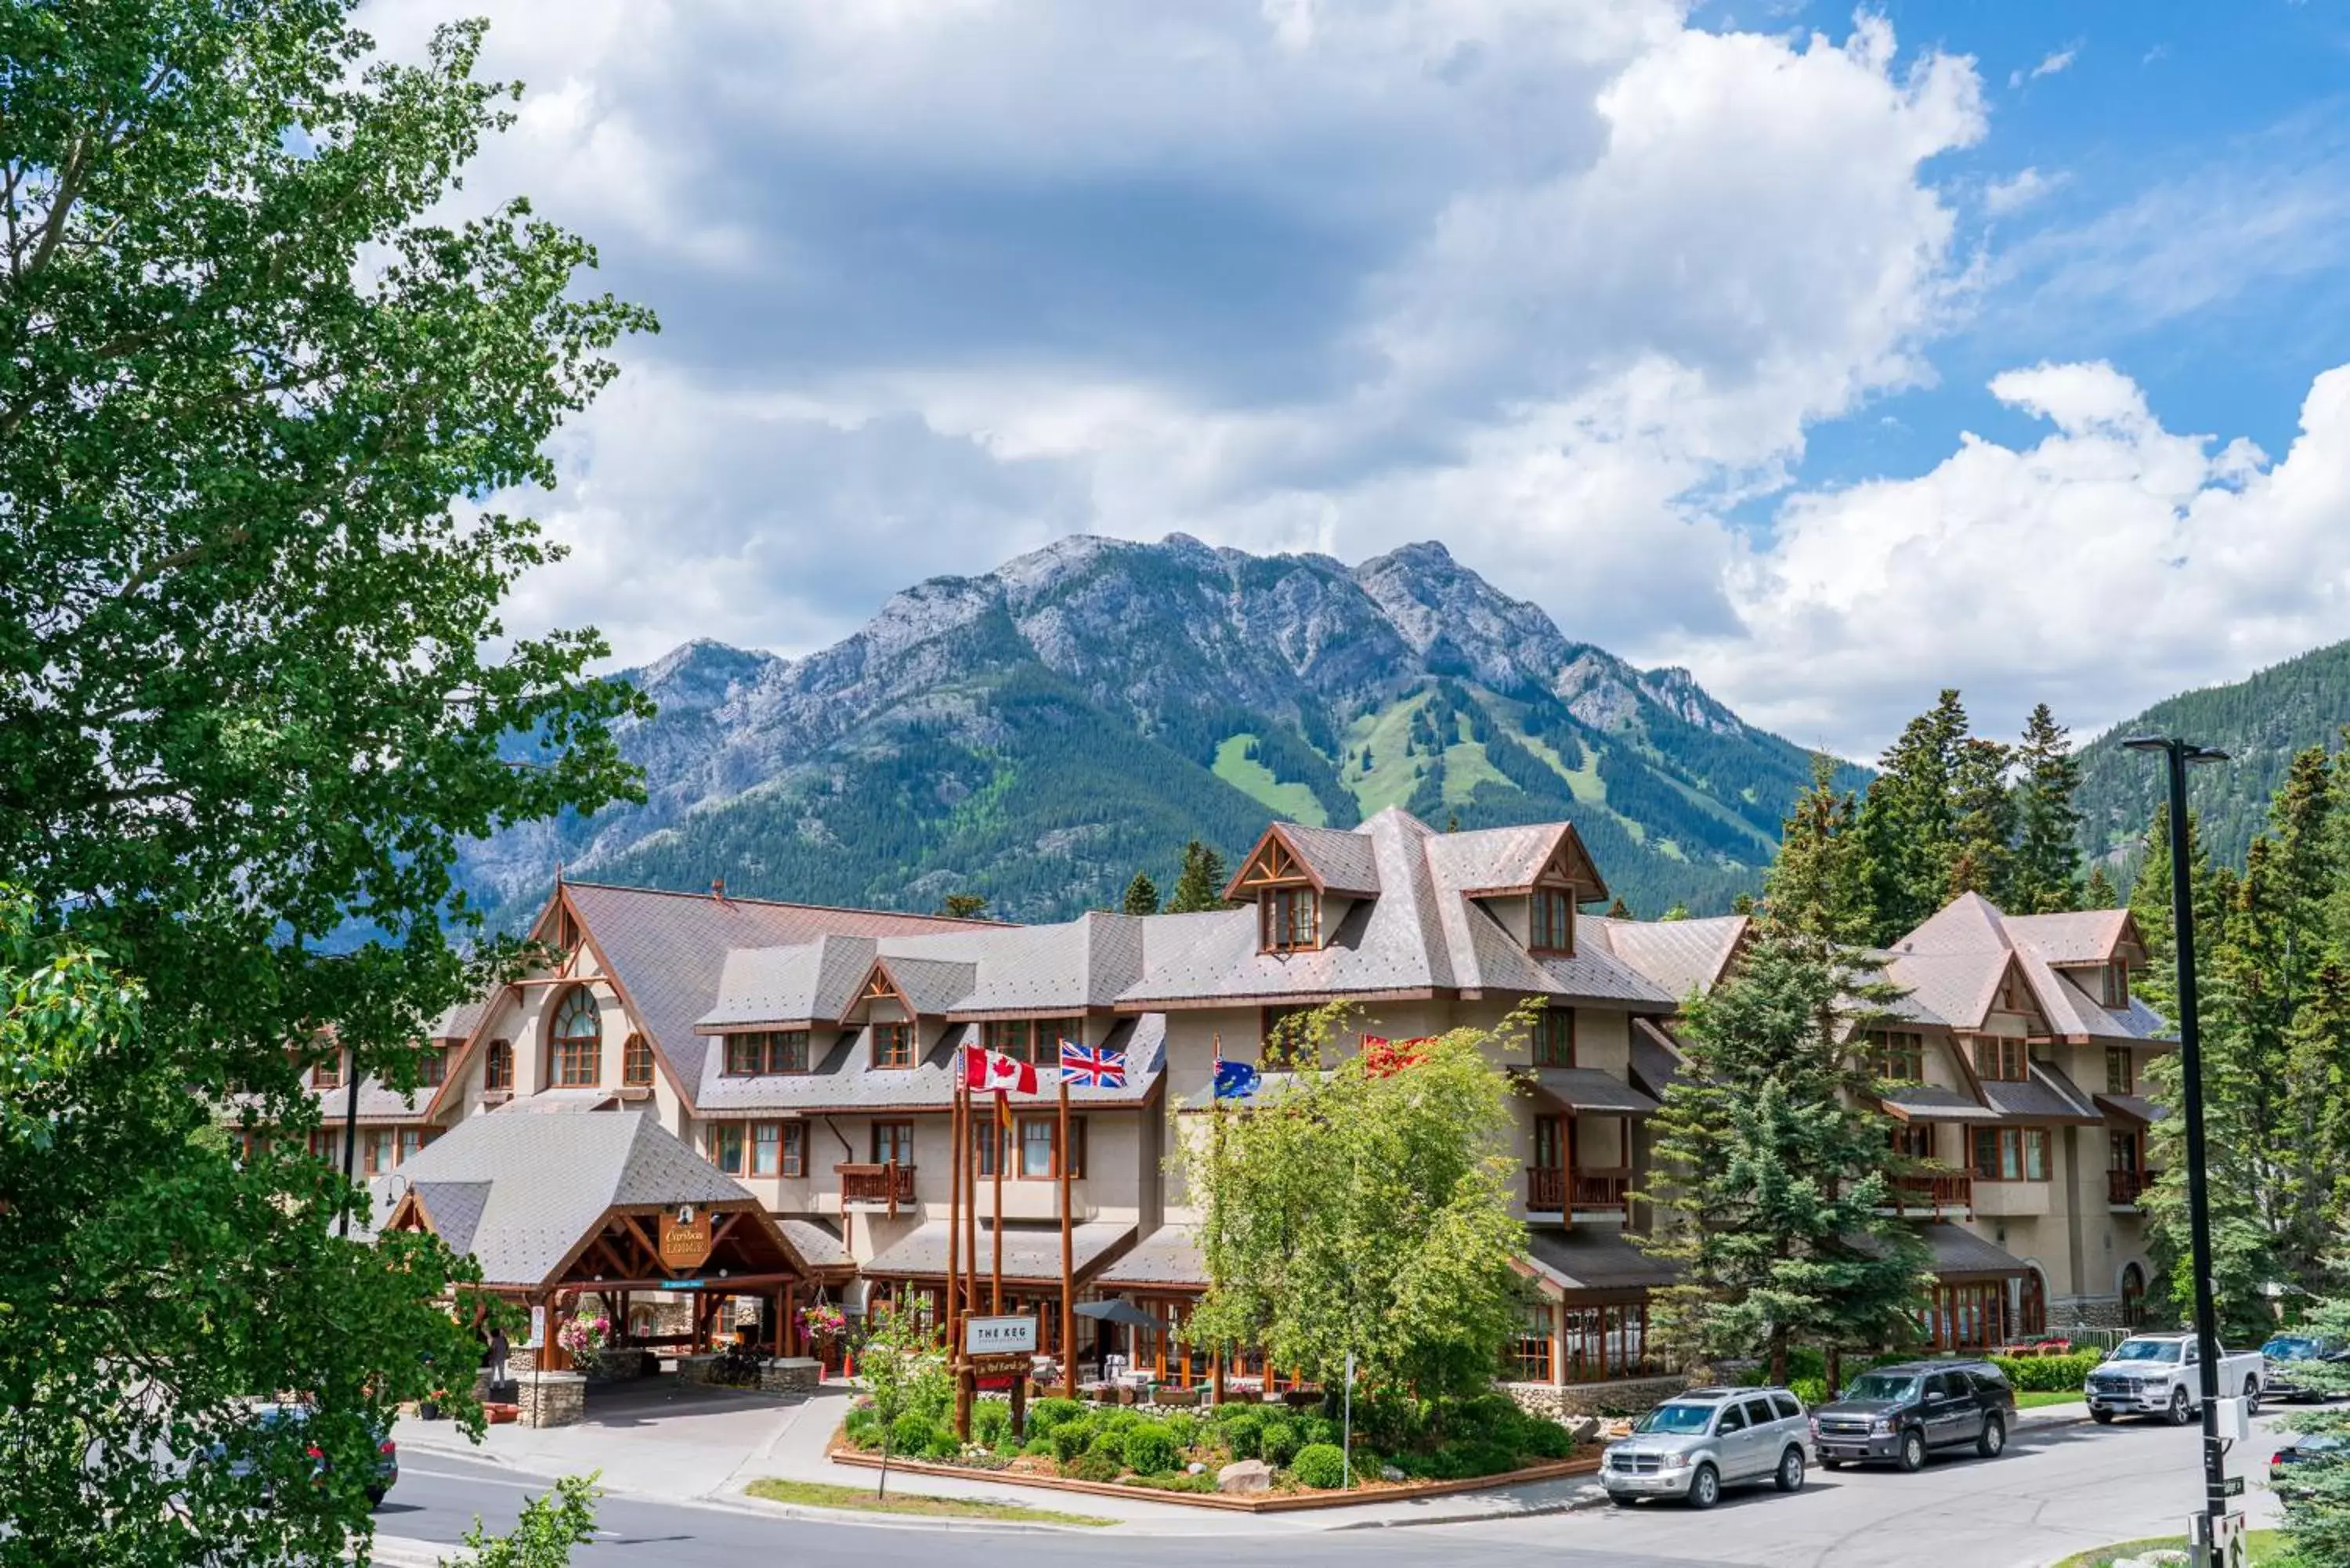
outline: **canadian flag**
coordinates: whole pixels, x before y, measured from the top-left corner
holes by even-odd
[[[966,1046],[964,1055],[964,1084],[972,1092],[1035,1094],[1038,1088],[1038,1075],[1033,1064],[978,1047]]]

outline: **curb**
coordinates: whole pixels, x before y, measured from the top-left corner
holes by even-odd
[[[739,1490],[704,1503],[763,1517],[910,1531],[1097,1536],[1118,1532],[1130,1521],[1111,1519],[1102,1525],[1064,1525],[1035,1521],[980,1520],[912,1516],[901,1517],[866,1511],[826,1508],[818,1505],[776,1503]],[[1023,1500],[1005,1499],[1007,1506],[1034,1506]]]
[[[1441,1525],[1501,1522],[1529,1518],[1556,1516],[1589,1511],[1607,1503],[1606,1490],[1595,1483],[1590,1490],[1555,1503],[1503,1511],[1458,1511],[1430,1516],[1388,1520],[1357,1520],[1326,1527],[1329,1532],[1411,1528]]]

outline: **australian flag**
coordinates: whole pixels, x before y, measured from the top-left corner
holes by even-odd
[[[1213,1084],[1213,1095],[1216,1099],[1244,1099],[1253,1096],[1259,1087],[1261,1075],[1257,1067],[1248,1063],[1218,1058],[1216,1062]]]
[[[1103,1047],[1089,1047],[1064,1040],[1060,1044],[1060,1076],[1063,1083],[1081,1087],[1119,1089],[1126,1086],[1126,1053]]]

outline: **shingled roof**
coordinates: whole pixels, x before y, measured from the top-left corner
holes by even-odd
[[[717,1117],[779,1113],[947,1108],[955,1090],[954,1054],[959,1047],[981,1042],[982,1024],[968,1023],[922,1027],[923,1052],[910,1068],[873,1067],[868,1032],[856,1028],[825,1029],[811,1038],[811,1072],[745,1076],[726,1075],[723,1052],[708,1054],[695,1097],[697,1114]],[[1070,1087],[1073,1106],[1138,1106],[1151,1097],[1164,1067],[1165,1019],[1153,1014],[1118,1020],[1099,1044],[1127,1054],[1126,1085],[1122,1088]],[[1040,1072],[1040,1082],[1054,1086],[1051,1066]]]
[[[398,1178],[452,1249],[468,1251],[481,1263],[484,1283],[533,1288],[551,1282],[574,1251],[614,1208],[669,1209],[686,1203],[754,1212],[765,1223],[757,1200],[665,1130],[649,1111],[624,1110],[469,1118],[406,1159]],[[378,1214],[388,1214],[397,1200],[393,1177],[371,1184]],[[463,1246],[444,1223],[463,1235]]]
[[[869,1278],[922,1278],[945,1276],[950,1254],[949,1222],[942,1220],[926,1221],[865,1263],[863,1272]],[[1026,1283],[1058,1283],[1061,1272],[1061,1243],[1058,1225],[1005,1225],[1003,1233],[1003,1277]],[[1135,1237],[1133,1224],[1096,1220],[1071,1228],[1075,1279],[1082,1286],[1103,1262],[1123,1251]],[[983,1221],[976,1228],[977,1273],[983,1282],[993,1272],[996,1240],[994,1228]]]

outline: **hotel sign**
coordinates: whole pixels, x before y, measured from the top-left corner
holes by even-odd
[[[659,1251],[661,1262],[668,1269],[696,1270],[710,1258],[713,1246],[710,1211],[689,1205],[673,1213],[664,1212],[659,1220]]]
[[[972,1356],[1034,1355],[1037,1344],[1037,1319],[1033,1316],[973,1316],[965,1319],[964,1353]]]

